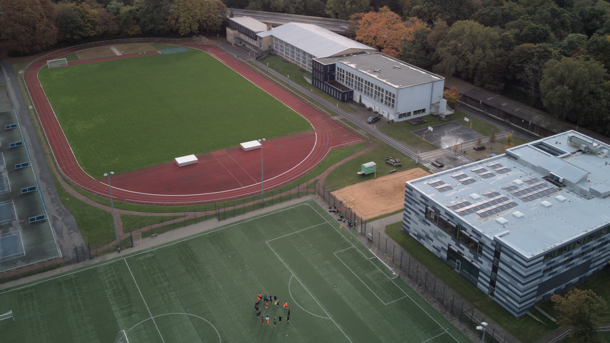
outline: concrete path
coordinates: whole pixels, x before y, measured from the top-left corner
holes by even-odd
[[[111,47],[110,45],[110,49],[115,53],[115,55],[119,56],[124,55],[113,45]]]

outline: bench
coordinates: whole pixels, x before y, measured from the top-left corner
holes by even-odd
[[[390,156],[386,156],[385,159],[385,161],[387,161],[393,158]]]
[[[395,169],[391,169],[393,170],[389,170],[388,174],[394,173],[398,170]]]
[[[401,163],[397,162],[392,165],[396,167],[401,166]]]
[[[158,234],[154,233],[155,234],[151,234],[151,238],[153,238],[157,237]]]
[[[479,151],[486,150],[486,147],[484,146],[476,146],[472,148],[476,151]]]
[[[445,165],[441,162],[437,160],[434,160],[431,164],[436,167],[439,168],[443,168],[444,166]]]

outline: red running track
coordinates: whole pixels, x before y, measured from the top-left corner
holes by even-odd
[[[250,156],[239,156],[237,149],[233,148],[222,151],[202,155],[201,166],[207,160],[215,159],[226,168],[227,174],[233,174],[231,178],[227,175],[214,175],[205,180],[189,181],[203,178],[201,169],[191,166],[182,168],[185,172],[176,168],[171,168],[172,162],[113,176],[112,187],[113,198],[124,202],[168,204],[202,203],[233,199],[260,193],[260,171],[254,172],[257,164],[252,156],[260,158],[259,152],[250,152]],[[307,119],[314,126],[313,135],[308,135],[315,144],[307,143],[307,134],[290,135],[294,140],[282,138],[269,140],[264,143],[265,155],[265,169],[264,182],[266,190],[281,186],[307,173],[320,163],[331,149],[362,142],[361,138],[285,90],[256,72],[216,46],[191,44],[179,44],[205,51]],[[97,180],[85,173],[79,165],[37,77],[39,70],[46,65],[46,60],[57,58],[82,49],[76,48],[72,50],[64,50],[35,63],[26,72],[24,78],[55,158],[62,173],[72,182],[82,188],[99,195],[109,197],[109,189],[106,180]],[[133,54],[88,60],[89,63],[150,55],[156,52],[151,52],[144,54]],[[282,159],[279,151],[295,152],[298,157]],[[270,151],[270,160],[267,159],[266,151]],[[304,155],[307,146],[312,148]],[[191,172],[186,172],[191,167]]]

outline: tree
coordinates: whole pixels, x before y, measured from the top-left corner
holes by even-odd
[[[549,60],[545,65],[540,85],[543,104],[554,117],[571,121],[584,126],[589,126],[593,129],[603,134],[610,133],[608,125],[610,121],[607,109],[610,104],[610,82],[605,79],[605,71],[602,65],[595,60],[573,59],[564,57],[560,60]]]
[[[326,13],[332,18],[347,20],[351,16],[356,13],[366,12],[369,8],[369,0],[328,0],[326,4]]]
[[[454,86],[449,89],[445,90],[443,93],[443,98],[447,101],[447,105],[453,109],[455,109],[455,107],[458,102],[461,98],[461,95],[458,90],[457,87]]]
[[[597,295],[592,290],[587,290],[573,289],[567,293],[565,297],[556,294],[551,297],[551,301],[555,303],[555,309],[562,314],[558,321],[562,328],[571,329],[570,338],[575,339],[584,339],[583,341],[587,343],[598,342],[597,332],[599,325],[597,313],[606,309],[607,305],[603,298]]]
[[[426,27],[421,27],[414,32],[414,38],[412,41],[408,41],[404,43],[400,53],[399,58],[407,62],[423,68],[430,68],[433,62],[432,57],[433,52],[428,43],[428,36],[433,31]]]
[[[547,44],[522,44],[517,47],[510,53],[509,58],[510,63],[508,67],[509,74],[514,77],[528,87],[529,92],[532,98],[534,107],[541,103],[540,87],[540,83],[546,62],[552,58],[559,59],[559,53]]]
[[[140,26],[143,33],[163,34],[170,30],[166,18],[170,15],[171,4],[170,0],[146,0],[143,5],[142,9],[139,14],[140,20],[139,26]]]
[[[401,20],[400,16],[390,11],[388,7],[383,7],[377,12],[369,12],[363,15],[362,19],[358,22],[358,30],[356,35],[356,39],[368,45],[376,48],[388,55],[395,57],[402,49],[404,43],[415,39],[415,31],[426,26],[423,22],[415,18],[410,18],[406,25]]]
[[[118,33],[120,29],[118,25],[116,16],[109,12],[105,9],[98,9],[98,21],[97,30],[99,35],[113,35]]]
[[[172,12],[168,20],[170,27],[177,31],[182,35],[186,35],[192,33],[200,33],[204,31],[215,31],[219,30],[226,15],[226,8],[224,4],[218,0],[175,0],[172,5]]]
[[[585,48],[588,54],[596,60],[604,65],[606,71],[610,71],[610,36],[594,35],[586,42]]]
[[[444,20],[450,25],[459,20],[466,20],[480,8],[480,1],[468,0],[453,0],[449,1],[445,0],[421,0],[421,5],[417,5],[413,7],[409,14],[412,17],[417,17],[430,25],[439,20]]]
[[[512,147],[514,144],[514,140],[513,136],[511,132],[509,132],[505,140],[505,144],[510,147]]]
[[[7,39],[6,46],[8,50],[22,52],[32,52],[41,50],[56,43],[57,41],[57,27],[55,26],[56,12],[55,5],[48,0],[0,0],[0,7],[4,13],[0,17],[0,31],[3,37]]]
[[[498,48],[499,34],[493,29],[472,21],[461,21],[454,24],[446,35],[438,44],[436,50],[436,56],[439,61],[432,69],[449,76],[456,75],[465,79],[471,80],[478,86],[482,86],[492,90],[499,90],[503,88],[503,78],[505,67],[504,57]]]

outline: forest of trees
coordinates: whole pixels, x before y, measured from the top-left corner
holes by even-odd
[[[42,50],[59,42],[75,43],[93,37],[172,33],[182,35],[215,31],[221,29],[227,7],[339,18],[351,21],[346,35],[414,65],[446,75],[454,75],[488,89],[515,97],[514,89],[524,102],[547,111],[553,115],[610,136],[610,16],[610,0],[299,0],[180,0],[126,0],[122,2],[107,0],[0,0],[0,6],[4,12],[0,19],[0,29],[10,50],[21,52]]]
[[[61,42],[68,43],[77,43],[87,39],[110,36],[161,35],[172,33],[183,35],[217,31],[221,28],[227,12],[226,6],[219,0],[126,0],[122,2],[107,0],[0,0],[3,13],[0,17],[0,31],[6,40],[5,46],[9,51],[23,53],[40,51]]]

